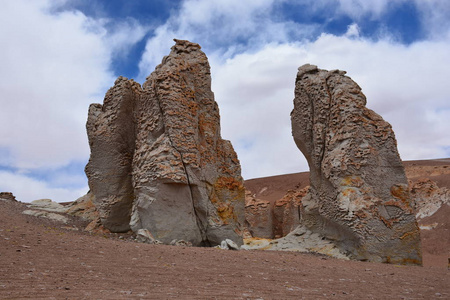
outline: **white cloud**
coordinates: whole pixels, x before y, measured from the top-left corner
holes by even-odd
[[[415,0],[415,4],[417,5],[418,11],[421,15],[421,20],[424,26],[424,29],[429,36],[434,39],[439,40],[446,37],[447,39],[450,38],[450,6],[448,0]]]
[[[68,202],[73,201],[85,194],[88,190],[87,185],[77,189],[69,188],[57,188],[50,186],[47,182],[36,180],[20,174],[15,174],[4,171],[0,171],[0,180],[2,188],[2,191],[12,191],[18,201],[27,202],[31,202],[31,201],[50,197],[53,201],[60,202]]]
[[[5,180],[0,180],[0,190],[11,191],[28,201],[34,192],[42,197],[49,197],[63,201],[73,200],[81,186],[87,192],[86,179],[80,167],[80,175],[71,175],[62,169],[74,162],[82,166],[90,156],[85,126],[89,104],[95,102],[102,102],[105,93],[115,80],[111,67],[112,58],[116,55],[126,55],[129,48],[143,37],[148,29],[142,26],[133,19],[129,19],[115,23],[107,19],[94,20],[75,10],[63,11],[65,1],[38,0],[34,1],[15,0],[1,2],[0,19],[0,38],[3,42],[0,48],[0,90],[2,94],[0,101],[0,141],[1,165],[5,171],[1,174]],[[60,176],[49,181],[40,181],[27,175],[44,168],[50,172],[57,172]],[[56,12],[55,7],[60,9]]]
[[[206,0],[185,0],[179,10],[173,13],[166,23],[157,28],[153,37],[147,41],[145,52],[140,63],[140,75],[137,81],[141,81],[153,71],[156,65],[160,63],[163,56],[168,54],[168,51],[173,44],[173,38],[190,40],[199,43],[205,51],[212,50],[218,50],[217,57],[224,60],[241,52],[256,52],[267,43],[285,43],[292,39],[304,39],[309,37],[318,30],[316,25],[308,24],[300,24],[288,21],[279,21],[274,10],[275,0],[253,1],[229,0],[212,1]]]
[[[450,75],[450,70],[443,62],[447,60],[450,40],[416,42],[408,47],[383,40],[375,42],[347,35],[339,36],[324,34],[316,40],[308,43],[297,43],[268,46],[256,53],[238,55],[223,64],[212,60],[213,89],[221,110],[223,136],[232,141],[240,158],[245,178],[265,176],[307,170],[307,165],[291,137],[289,113],[293,107],[292,103],[296,69],[304,63],[313,63],[324,69],[340,69],[348,71],[348,75],[361,86],[368,99],[368,107],[373,109],[392,124],[398,140],[400,153],[403,159],[419,159],[443,157],[449,156],[448,148],[450,141],[448,134],[450,130],[450,87],[446,82]]]
[[[1,22],[0,33],[1,40],[6,41],[0,48],[1,66],[0,73],[0,88],[2,92],[0,118],[0,147],[8,147],[13,154],[11,166],[19,168],[32,168],[57,166],[73,160],[86,159],[89,153],[84,128],[88,105],[102,94],[113,80],[112,75],[108,69],[111,55],[110,51],[103,42],[101,36],[86,29],[89,20],[79,12],[68,12],[57,15],[50,15],[45,12],[46,1],[8,1],[2,8],[0,15]]]
[[[134,19],[129,18],[123,21],[119,21],[108,19],[102,19],[97,22],[101,23],[105,28],[108,28],[108,30],[104,29],[102,35],[106,45],[111,50],[113,55],[120,56],[124,56],[128,55],[131,46],[142,40],[147,32],[149,31],[150,27],[144,26]]]
[[[110,68],[111,61],[114,55],[125,55],[130,47],[144,37],[147,29],[132,19],[114,23],[108,19],[95,20],[87,17],[78,11],[67,11],[51,14],[52,1],[28,1],[16,0],[4,2],[0,14],[0,37],[4,42],[0,48],[1,65],[0,72],[0,90],[2,91],[0,117],[0,148],[9,148],[10,156],[9,166],[21,169],[48,167],[58,167],[74,160],[87,160],[89,154],[86,133],[84,128],[89,104],[93,102],[101,102],[106,91],[113,83],[115,78]],[[54,2],[60,6],[64,2]]]
[[[231,140],[240,158],[244,178],[249,178],[296,172],[302,170],[307,170],[307,165],[301,153],[296,147],[291,136],[290,113],[293,107],[294,89],[296,73],[304,58],[304,51],[297,45],[291,44],[275,45],[268,45],[257,53],[245,53],[228,60],[223,64],[214,58],[210,59],[212,70],[212,88],[221,111],[222,137]]]
[[[145,35],[146,29],[131,19],[110,26],[111,21],[105,19],[97,20],[90,19],[78,11],[65,11],[55,14],[49,14],[51,1],[15,1],[5,1],[0,12],[0,37],[4,42],[0,48],[1,65],[0,72],[0,88],[2,92],[0,116],[0,147],[9,148],[12,154],[10,166],[23,169],[45,167],[57,167],[68,163],[73,160],[86,160],[89,154],[89,150],[84,126],[89,104],[93,102],[101,102],[106,91],[113,83],[115,79],[110,69],[110,65],[113,55],[124,53]]]
[[[428,39],[405,46],[379,35],[376,41],[365,40],[359,35],[358,18],[369,16],[378,18],[391,8],[392,1],[338,0],[321,1],[303,0],[312,5],[311,11],[317,12],[330,8],[331,12],[350,15],[355,21],[344,36],[317,35],[320,25],[294,23],[283,19],[275,9],[279,3],[272,0],[257,1],[223,0],[185,0],[177,11],[173,11],[166,23],[153,31],[140,64],[140,82],[146,77],[169,51],[174,38],[187,39],[200,44],[210,59],[214,91],[221,110],[222,136],[231,140],[240,158],[245,179],[307,170],[307,164],[292,140],[289,114],[291,110],[297,68],[304,63],[313,63],[324,69],[343,69],[361,86],[368,99],[368,105],[394,126],[402,159],[418,159],[449,156],[450,108],[447,62],[450,45],[450,8],[445,0],[415,0]],[[142,39],[150,29],[133,20],[92,19],[77,11],[63,11],[65,0],[2,1],[0,13],[0,38],[4,42],[0,48],[0,89],[2,93],[0,100],[0,163],[8,169],[0,172],[0,190],[14,192],[22,202],[47,197],[60,201],[73,200],[87,190],[82,178],[62,169],[70,163],[86,161],[89,154],[85,125],[88,105],[93,102],[101,102],[107,89],[115,79],[110,65],[115,55],[126,55],[131,46]],[[60,173],[45,181],[36,180],[31,171],[42,167]],[[59,13],[49,12],[57,4]]]
[[[373,15],[374,17],[378,17],[387,10],[388,10],[390,5],[408,1],[409,0],[337,0],[339,4],[339,10],[343,13],[357,19],[369,14]]]
[[[140,65],[142,74],[148,75],[173,44],[172,37],[185,38],[200,43],[208,56],[212,67],[213,89],[221,110],[222,136],[231,140],[240,158],[244,177],[249,178],[307,170],[306,162],[292,140],[289,114],[292,109],[293,92],[297,67],[305,63],[313,63],[324,69],[343,69],[361,86],[368,99],[368,106],[380,114],[393,125],[399,142],[399,149],[403,159],[415,159],[446,156],[450,155],[444,150],[450,143],[445,134],[450,128],[447,121],[449,89],[444,81],[450,76],[445,63],[450,43],[447,35],[405,46],[397,43],[388,36],[377,36],[376,41],[363,39],[357,23],[352,24],[343,36],[324,34],[309,41],[315,28],[298,29],[300,24],[293,25],[289,22],[276,21],[269,15],[273,10],[273,2],[254,3],[192,0],[185,1],[183,7],[158,29],[154,37],[148,41],[146,50]],[[317,12],[333,4],[338,13],[348,15],[356,19],[369,15],[378,19],[393,6],[391,1],[332,0],[314,3],[311,9]],[[433,0],[424,5],[423,21],[426,25],[425,16],[442,14],[432,9]],[[244,47],[231,43],[228,48],[226,38],[233,42],[243,37],[253,41]],[[437,28],[427,24],[430,32],[435,32]],[[291,33],[296,29],[300,30],[296,36]],[[396,0],[394,6],[404,1]],[[208,46],[213,42],[217,48]]]

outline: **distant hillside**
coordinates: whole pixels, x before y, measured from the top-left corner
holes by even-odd
[[[257,198],[273,202],[283,197],[289,189],[302,188],[309,185],[309,172],[297,173],[251,179],[245,181],[245,185],[246,189],[251,191]],[[441,187],[445,187],[450,188],[450,158],[446,158],[442,159],[404,161],[405,170],[408,179],[414,181],[420,178],[428,178],[436,182]]]

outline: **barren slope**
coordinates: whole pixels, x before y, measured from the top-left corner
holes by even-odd
[[[0,201],[0,299],[21,299],[25,298],[42,299],[116,299],[125,298],[148,299],[296,299],[442,299],[450,297],[450,273],[446,267],[403,267],[381,264],[337,260],[319,256],[285,252],[233,251],[208,248],[193,248],[133,243],[125,234],[121,240],[118,235],[92,235],[67,228],[84,225],[76,222],[64,226],[47,220],[21,214],[24,204]]]

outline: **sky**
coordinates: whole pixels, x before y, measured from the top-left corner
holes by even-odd
[[[450,1],[444,0],[151,0],[0,0],[0,115],[0,191],[13,192],[17,199],[24,202],[47,198],[60,202],[73,201],[88,191],[87,179],[83,171],[90,154],[85,126],[89,103],[102,103],[104,95],[119,75],[142,82],[170,51],[174,38],[190,40],[201,45],[211,64],[212,88],[220,109],[222,137],[231,141],[240,159],[244,179],[307,171],[307,163],[291,137],[290,112],[293,107],[295,78],[298,67],[306,63],[314,64],[323,69],[342,69],[360,85],[367,98],[367,105],[392,125],[397,138],[400,156],[404,160],[426,159],[450,157]]]

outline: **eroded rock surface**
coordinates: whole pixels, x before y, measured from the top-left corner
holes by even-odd
[[[12,201],[16,202],[17,201],[15,195],[14,197],[13,193],[9,192],[0,192],[0,200],[8,201]]]
[[[245,198],[245,219],[246,225],[252,237],[266,238],[271,239],[274,237],[273,222],[273,207],[271,202],[266,200],[262,200],[255,197],[250,191],[246,191]]]
[[[91,221],[95,220],[99,218],[99,214],[94,204],[94,197],[92,193],[88,192],[87,194],[79,198],[67,207],[67,214],[78,217],[82,219],[87,221]]]
[[[293,136],[296,143],[307,159],[310,169],[310,189],[308,195],[303,198],[302,223],[310,230],[335,242],[340,250],[354,259],[405,264],[421,264],[420,236],[410,196],[403,166],[397,151],[396,141],[391,126],[372,110],[366,108],[366,99],[359,86],[342,71],[331,71],[321,70],[312,65],[305,65],[299,68],[296,81],[294,108],[291,114]]]
[[[147,229],[155,239],[167,244],[174,240],[182,240],[197,245],[219,245],[226,237],[242,245],[241,231],[244,220],[244,190],[239,161],[230,142],[221,139],[219,110],[211,89],[210,67],[207,58],[198,45],[187,41],[175,40],[176,44],[142,86],[132,80],[120,77],[106,95],[103,105],[93,103],[89,110],[87,128],[91,150],[91,157],[86,169],[90,188],[103,225],[112,231],[120,232],[132,229],[135,233],[140,229]]]
[[[309,186],[301,189],[295,189],[287,191],[286,195],[282,198],[274,202],[273,209],[273,223],[274,237],[277,238],[283,237],[287,235],[295,229],[300,224],[301,214],[301,202],[303,198],[307,193]]]
[[[427,178],[423,178],[416,181],[411,184],[411,196],[415,203],[416,217],[419,220],[431,216],[437,212],[443,205],[450,205],[450,190],[444,187],[438,187],[437,183]]]

